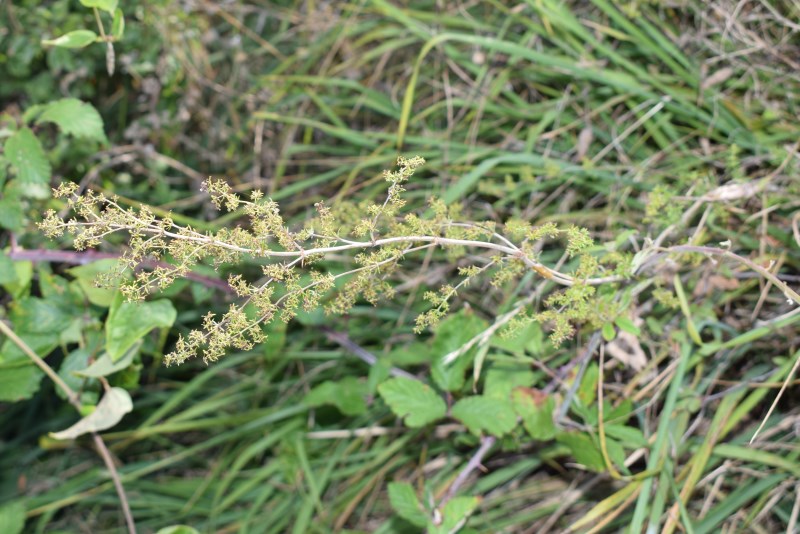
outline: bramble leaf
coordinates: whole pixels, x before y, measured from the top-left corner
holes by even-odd
[[[404,419],[405,424],[410,427],[421,427],[442,417],[446,414],[446,405],[442,398],[427,385],[411,379],[399,377],[391,379],[378,386],[378,391],[395,414]]]
[[[510,402],[501,399],[479,396],[472,396],[460,400],[452,407],[452,416],[466,425],[470,431],[480,435],[483,431],[494,436],[499,437],[513,430],[517,423],[517,416],[514,412]]]
[[[22,195],[40,198],[47,195],[47,188],[51,174],[51,167],[40,142],[29,128],[21,128],[6,141],[5,148],[6,156],[15,170],[20,184],[24,186],[19,190]]]
[[[63,133],[72,135],[76,137],[92,139],[102,142],[106,140],[102,118],[97,110],[90,104],[74,98],[65,98],[51,102],[44,106],[42,111],[36,120],[36,125],[45,122],[55,123]]]
[[[553,416],[556,406],[554,397],[538,390],[526,388],[515,388],[512,394],[513,404],[516,413],[522,418],[523,426],[532,438],[540,440],[550,440],[557,434],[557,429],[553,421]]]
[[[310,406],[319,406],[327,404],[335,406],[342,414],[352,416],[367,413],[367,405],[365,399],[367,392],[367,384],[352,376],[348,376],[339,381],[327,381],[313,388],[305,397],[303,402]]]
[[[409,483],[403,482],[391,482],[388,486],[388,491],[390,503],[392,507],[398,515],[407,521],[418,527],[423,528],[427,525],[428,521],[422,507],[417,498],[413,488]]]

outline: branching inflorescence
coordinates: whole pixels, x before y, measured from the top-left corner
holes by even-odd
[[[529,270],[566,289],[551,296],[546,303],[551,307],[533,318],[554,323],[553,340],[560,343],[574,332],[572,324],[590,319],[589,303],[596,285],[621,281],[625,273],[596,277],[601,268],[596,258],[583,252],[593,244],[587,230],[572,226],[562,229],[550,222],[537,227],[524,220],[507,221],[500,234],[494,223],[475,224],[454,221],[457,209],[437,199],[430,200],[431,215],[424,218],[411,213],[402,215],[404,184],[424,162],[423,158],[400,158],[397,170],[383,172],[389,187],[384,203],[366,205],[365,214],[346,206],[334,209],[322,203],[315,204],[316,216],[297,232],[286,226],[277,204],[256,190],[246,200],[235,194],[225,181],[209,179],[203,185],[217,209],[243,210],[250,222],[247,228],[240,226],[205,233],[154,215],[148,208],[123,209],[115,198],[92,192],[76,195],[78,185],[66,182],[53,191],[57,198],[63,198],[79,219],[64,219],[51,209],[39,226],[51,239],[70,234],[77,250],[98,246],[105,237],[118,232],[127,233],[129,246],[116,271],[99,282],[104,285],[118,287],[128,300],[140,300],[153,291],[165,288],[201,262],[212,261],[215,266],[238,263],[248,258],[264,262],[262,279],[251,283],[238,274],[229,277],[228,283],[242,299],[219,318],[210,312],[204,318],[202,328],[179,337],[174,351],[166,357],[166,364],[179,364],[200,353],[206,362],[218,360],[229,348],[248,350],[264,339],[263,326],[276,318],[288,322],[301,308],[310,311],[322,305],[328,313],[344,313],[362,299],[374,304],[394,291],[389,279],[405,255],[440,246],[462,256],[467,249],[484,250],[489,254],[482,264],[460,268],[461,282],[424,295],[433,308],[417,317],[417,331],[434,325],[448,312],[450,299],[473,278],[493,268],[493,284],[498,285]],[[540,240],[565,237],[567,256],[580,258],[576,272],[569,276],[540,263],[535,245]],[[316,268],[330,254],[353,251],[355,267],[340,273]],[[152,270],[137,269],[144,261],[168,260]],[[347,279],[328,300],[339,278]]]

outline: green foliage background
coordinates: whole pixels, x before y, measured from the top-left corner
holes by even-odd
[[[108,387],[132,398],[133,410],[104,433],[140,532],[182,524],[203,532],[496,532],[631,531],[791,531],[798,523],[797,393],[789,373],[797,357],[797,306],[758,271],[725,256],[680,252],[636,255],[661,235],[663,247],[721,247],[749,260],[792,289],[800,282],[798,110],[800,40],[797,2],[487,1],[124,2],[124,32],[119,39],[75,49],[42,44],[72,31],[98,30],[93,4],[110,32],[114,2],[5,2],[0,15],[0,318],[77,392],[84,416],[92,412]],[[376,307],[361,301],[343,317],[309,310],[289,324],[270,324],[266,343],[207,366],[198,361],[166,368],[163,355],[209,311],[224,313],[233,298],[224,289],[228,273],[258,277],[260,264],[204,265],[140,307],[93,283],[111,268],[125,242],[115,235],[87,255],[70,250],[68,240],[49,242],[36,227],[46,209],[65,209],[48,191],[63,180],[118,197],[122,207],[150,206],[153,213],[205,232],[241,225],[240,213],[218,213],[200,186],[208,176],[224,177],[238,193],[258,189],[279,203],[287,224],[299,227],[314,214],[313,203],[382,202],[387,192],[382,170],[393,168],[398,155],[421,155],[428,162],[407,185],[405,211],[427,214],[429,197],[437,196],[466,220],[495,223],[510,235],[530,225],[575,225],[572,241],[548,240],[538,252],[540,262],[574,272],[582,267],[567,250],[579,236],[606,273],[640,271],[623,283],[598,287],[589,310],[572,306],[581,295],[566,293],[525,270],[476,278],[451,301],[449,313],[436,328],[415,335],[415,318],[431,307],[422,295],[463,279],[458,270],[486,262],[480,252],[438,250],[406,258],[402,273],[389,280],[399,294]],[[0,532],[117,532],[126,524],[109,473],[85,436],[66,442],[51,437],[80,418],[59,391],[7,335],[0,350]],[[442,359],[511,311],[514,336],[499,329],[446,366]],[[559,345],[547,336],[569,314],[582,317],[579,331]],[[757,441],[749,443],[786,379],[790,382]],[[361,349],[378,356],[374,366],[352,356]]]

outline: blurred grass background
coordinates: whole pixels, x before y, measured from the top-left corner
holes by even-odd
[[[199,188],[207,175],[226,177],[240,192],[260,187],[281,204],[288,220],[300,224],[318,200],[373,199],[385,192],[381,173],[400,155],[423,155],[428,163],[409,186],[410,209],[424,209],[431,194],[464,205],[465,219],[502,222],[509,217],[585,225],[597,240],[628,250],[676,222],[693,201],[724,183],[747,184],[770,174],[770,187],[726,202],[708,203],[688,226],[669,235],[670,244],[732,242],[732,248],[760,263],[777,262],[776,272],[794,288],[800,279],[800,252],[796,227],[800,188],[794,151],[800,134],[800,5],[794,0],[692,1],[343,1],[261,2],[131,1],[126,37],[117,47],[117,72],[109,78],[102,49],[42,50],[39,39],[92,22],[74,1],[3,3],[0,99],[6,112],[62,94],[91,100],[103,115],[111,145],[100,153],[55,150],[60,176],[174,213],[197,228],[212,229],[231,224],[232,216],[217,217]],[[135,397],[135,411],[105,437],[117,459],[138,527],[145,533],[173,523],[187,523],[204,532],[414,532],[388,506],[385,486],[390,480],[425,481],[438,500],[477,448],[477,440],[461,431],[391,428],[385,435],[361,437],[353,429],[392,427],[394,416],[377,400],[363,417],[304,406],[303,396],[318,383],[347,376],[367,377],[369,369],[319,332],[320,317],[309,313],[251,353],[231,355],[215,365],[144,369]],[[797,527],[799,467],[797,389],[788,390],[756,448],[745,447],[797,355],[796,318],[785,298],[747,271],[686,257],[652,275],[668,281],[678,272],[687,292],[693,320],[708,341],[734,340],[710,358],[676,357],[664,331],[682,327],[683,313],[652,298],[637,305],[645,322],[638,342],[648,357],[645,369],[610,363],[604,381],[609,395],[634,400],[638,424],[649,440],[638,451],[668,450],[655,499],[622,481],[583,469],[557,443],[501,442],[461,491],[484,498],[468,528],[476,532],[618,531],[647,519],[663,526],[676,495],[688,492],[685,505],[670,512],[692,517],[693,532],[785,532]],[[55,400],[39,394],[34,400],[0,409],[2,493],[27,495],[30,532],[115,532],[121,522],[113,486],[88,446],[61,446],[39,437],[71,423],[73,416]],[[438,253],[434,258],[410,258],[404,294],[381,308],[359,307],[347,318],[328,318],[325,323],[373,352],[394,354],[394,362],[423,347],[411,333],[422,292],[457,274]],[[490,319],[508,309],[539,282],[528,277],[507,288],[474,287],[459,303]],[[225,307],[224,296],[197,288],[174,292],[182,328],[190,327],[210,307]],[[542,363],[556,370],[585,345],[592,332],[581,332],[573,343],[548,351]],[[541,259],[553,265],[562,253],[545,248]],[[633,454],[630,465],[642,472],[645,454]],[[43,241],[32,233],[23,237],[31,247]]]

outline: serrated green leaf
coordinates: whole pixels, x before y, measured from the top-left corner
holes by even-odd
[[[553,420],[553,415],[556,408],[555,398],[538,390],[523,388],[516,388],[512,393],[513,405],[516,412],[522,419],[523,426],[531,437],[538,440],[548,440],[553,438],[558,431]]]
[[[339,381],[327,381],[313,388],[303,399],[304,403],[310,406],[332,405],[345,415],[353,416],[367,413],[367,406],[365,398],[367,394],[367,384],[350,375]]]
[[[378,391],[394,413],[399,417],[404,418],[405,424],[410,427],[421,427],[443,417],[446,413],[446,405],[442,398],[427,385],[409,378],[397,377],[389,380],[378,386]]]
[[[91,8],[97,8],[107,12],[113,14],[117,8],[118,0],[80,0],[80,2],[83,6]]]
[[[133,409],[132,401],[129,393],[124,389],[117,387],[112,387],[105,394],[96,407],[94,411],[67,429],[59,432],[50,432],[50,437],[61,440],[68,439],[74,439],[87,433],[105,430],[114,426],[128,413]]]
[[[62,307],[53,299],[33,297],[28,297],[12,303],[10,317],[14,324],[15,330],[19,333],[46,334],[58,334],[69,326],[73,319],[71,311]]]
[[[23,223],[23,215],[21,199],[16,192],[13,194],[4,194],[0,201],[0,228],[5,228],[9,230],[16,231],[21,230]]]
[[[563,432],[556,435],[556,440],[561,443],[567,445],[576,461],[590,469],[597,472],[606,472],[606,466],[598,443],[591,437],[585,433],[577,432]],[[628,474],[630,472],[624,464],[625,458],[624,448],[617,441],[606,435],[605,441],[609,457],[616,467],[624,474]]]
[[[589,436],[583,433],[577,432],[562,432],[555,437],[557,441],[567,446],[577,463],[581,464],[587,468],[597,472],[601,472],[605,471],[605,465],[600,449]]]
[[[500,437],[514,429],[517,423],[517,416],[509,401],[481,396],[473,396],[459,400],[453,407],[451,411],[452,416],[462,422],[472,433],[479,435],[484,431],[492,436]]]
[[[32,120],[44,109],[45,105],[43,104],[35,104],[27,107],[25,111],[22,116],[22,122],[26,124]]]
[[[96,109],[90,104],[74,98],[65,98],[48,103],[36,120],[36,124],[47,122],[55,123],[63,133],[72,135],[76,137],[92,139],[102,142],[106,140],[102,118]]]
[[[515,354],[522,355],[527,351],[534,355],[539,355],[543,354],[547,341],[546,337],[540,324],[535,321],[531,321],[520,330],[509,334],[494,335],[491,339],[491,345],[496,348]]]
[[[17,282],[17,276],[13,261],[4,251],[0,251],[0,284],[11,284]]]
[[[114,16],[112,24],[111,34],[115,40],[121,40],[124,34],[125,24],[124,15],[121,9],[117,8],[114,12]]]
[[[165,328],[171,327],[176,318],[177,313],[171,302],[165,299],[148,302],[125,302],[121,294],[118,294],[111,306],[106,323],[106,350],[113,361],[119,360],[131,346],[153,329],[158,327]]]
[[[413,488],[409,483],[401,482],[391,482],[388,486],[389,499],[393,510],[402,518],[418,527],[423,528],[427,525],[428,521],[427,517],[417,498]]]
[[[5,154],[15,171],[20,184],[25,186],[19,190],[20,194],[38,197],[41,193],[42,188],[46,189],[49,184],[51,173],[51,167],[40,142],[29,128],[25,127],[20,129],[7,139],[5,146]]]
[[[83,48],[96,41],[97,37],[98,37],[96,33],[90,30],[75,30],[54,39],[45,40],[41,41],[43,45],[56,46],[64,48]]]
[[[41,380],[44,375],[42,371],[31,362],[19,360],[11,363],[0,363],[0,401],[7,402],[15,402],[31,398],[39,389]]]
[[[33,263],[29,261],[14,261],[14,270],[16,274],[16,281],[4,284],[2,285],[14,299],[17,300],[29,294],[33,275]]]
[[[0,532],[7,534],[19,534],[23,531],[25,522],[26,510],[24,502],[20,500],[16,500],[3,504],[0,508]]]
[[[59,342],[59,337],[58,333],[33,333],[16,330],[16,334],[24,341],[27,346],[37,354],[44,357],[57,347]],[[6,339],[0,347],[0,362],[11,363],[9,362],[29,361],[28,356],[14,343],[10,339]]]
[[[483,391],[483,396],[488,397],[497,398],[503,400],[510,400],[513,389],[517,387],[530,387],[533,383],[535,376],[528,364],[514,361],[494,361],[489,369],[486,373]]]

